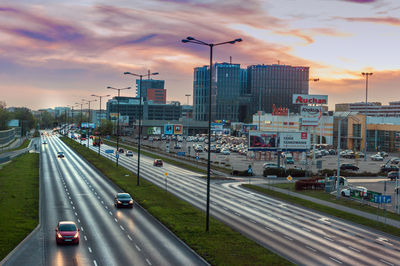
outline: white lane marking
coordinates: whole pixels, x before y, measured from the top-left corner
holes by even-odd
[[[330,257],[329,256],[330,259],[340,264],[342,264],[342,262],[334,258]]]
[[[102,204],[104,204],[104,201],[101,201]]]
[[[75,207],[73,206],[74,211],[75,209]]]
[[[127,235],[127,236],[132,242],[132,239],[130,235]]]
[[[97,264],[96,260],[93,260],[94,265],[97,266]]]
[[[121,224],[120,226],[121,230],[125,231],[123,230],[125,230],[123,226]]]
[[[83,227],[81,225],[81,231],[84,231]]]
[[[73,205],[73,202],[71,200],[71,205]]]
[[[302,229],[308,232],[310,232],[312,231],[307,228],[303,227],[302,228]]]
[[[91,254],[92,252],[92,250],[89,246],[88,249]]]
[[[87,238],[85,234],[84,238],[86,242],[87,240]]]
[[[109,214],[112,215],[112,213],[113,212],[109,211]]]
[[[80,223],[80,219],[77,219],[79,223]]]
[[[146,258],[146,262],[150,265],[152,265],[150,261]]]
[[[328,237],[324,236],[324,239],[328,240],[332,242],[334,242],[334,240]]]
[[[106,209],[108,209],[108,206],[105,206]]]
[[[388,265],[394,266],[395,265],[382,259],[380,259],[380,261]]]
[[[93,192],[96,194],[97,196],[97,192]]]
[[[101,197],[97,196],[98,199],[101,199],[99,198]]]
[[[228,208],[224,207],[223,208],[224,210],[228,210]]]
[[[317,252],[315,251],[317,250],[309,246],[306,246],[306,248],[312,250],[313,252]]]
[[[255,224],[258,223],[256,221],[249,219],[249,221]]]
[[[239,213],[235,212],[234,214],[240,217],[241,215]]]
[[[360,250],[357,249],[353,247],[349,246],[348,247],[348,248],[359,253],[360,253]]]
[[[75,216],[77,216],[77,212],[75,212]]]
[[[70,195],[68,191],[67,194],[68,195]]]
[[[71,197],[69,196],[70,201],[71,199]]]
[[[114,217],[115,222],[117,222],[119,221],[115,218]]]
[[[140,252],[141,250],[139,246],[137,245],[135,245],[136,249]]]
[[[270,231],[273,232],[274,230],[268,227],[266,227],[264,228]]]
[[[289,239],[287,240],[293,241],[293,239],[285,235],[284,238]]]

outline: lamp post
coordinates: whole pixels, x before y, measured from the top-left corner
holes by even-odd
[[[90,135],[89,137],[90,133],[89,135],[90,129],[91,116],[90,103],[98,100],[96,100],[96,99],[94,100],[85,100],[87,104],[88,102],[88,109],[89,107],[88,112],[89,112],[88,117],[88,127],[87,134],[88,132],[87,137],[87,148],[89,148],[89,139]]]
[[[314,126],[313,135],[313,150],[312,165],[316,164],[315,163],[315,153],[316,137],[316,130]],[[319,78],[313,78],[309,79],[309,81],[318,82],[319,80]],[[321,135],[320,138],[322,137]],[[321,128],[321,125],[320,126]]]
[[[80,144],[82,144],[82,138],[81,140],[82,134],[82,116],[83,112],[82,105],[83,107],[83,101],[84,101],[86,100],[84,99],[80,100],[82,101],[81,103],[75,103],[79,105],[80,104],[81,108],[80,117],[80,126],[79,124],[80,132]]]
[[[101,125],[102,111],[101,106],[101,101],[103,97],[108,97],[111,95],[100,95],[102,96],[93,94],[91,96],[100,98],[99,99],[99,127],[101,127]],[[99,141],[98,148],[98,155],[100,155],[100,143]]]
[[[125,75],[132,75],[140,78],[139,87],[139,125],[138,132],[139,130],[138,139],[138,153],[137,172],[137,186],[141,185],[140,184],[140,168],[141,140],[141,132],[142,108],[142,100],[141,96],[142,88],[142,78],[147,75],[150,79],[150,76],[156,75],[160,74],[158,72],[150,73],[150,70],[149,73],[142,75],[129,72],[124,72]]]
[[[364,123],[365,128],[364,145],[364,161],[366,161],[367,157],[367,120],[368,96],[368,77],[374,74],[371,72],[362,72],[362,75],[366,77],[366,92],[365,109],[365,125]]]
[[[189,96],[190,98],[191,94],[185,94],[185,95],[187,98],[187,105],[189,105]]]
[[[119,157],[119,114],[120,110],[119,109],[119,105],[120,91],[122,90],[126,90],[131,89],[131,87],[123,88],[120,89],[108,86],[107,89],[111,89],[116,90],[118,91],[117,106],[117,149],[116,158],[116,166],[118,166]]]
[[[209,104],[208,139],[208,146],[207,175],[207,191],[206,214],[206,230],[208,233],[209,229],[209,214],[210,194],[210,163],[211,137],[210,139],[211,133],[211,103],[212,81],[212,67],[213,51],[213,47],[225,44],[233,44],[237,42],[241,42],[243,40],[240,38],[230,41],[218,43],[207,43],[189,36],[188,38],[182,40],[183,43],[191,43],[208,46],[210,49],[210,62],[209,73],[210,71],[209,78]]]

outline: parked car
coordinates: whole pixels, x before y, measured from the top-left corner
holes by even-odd
[[[334,149],[330,149],[328,150],[329,154],[330,155],[336,155],[336,151]]]
[[[130,194],[128,193],[117,193],[114,198],[114,204],[117,208],[122,207],[128,207],[132,208],[133,206],[133,200]]]
[[[56,243],[59,244],[79,244],[79,229],[73,221],[59,221],[55,230],[56,234]]]
[[[358,171],[359,169],[360,168],[352,164],[341,164],[340,169],[343,170],[349,170]]]
[[[364,153],[362,152],[356,152],[355,155],[355,157],[362,158],[364,158]]]
[[[380,171],[383,172],[398,171],[399,167],[395,165],[386,164],[383,164],[382,166],[381,164]]]
[[[123,148],[119,148],[118,152],[120,153],[124,153],[124,149]]]
[[[275,168],[280,168],[284,169],[284,168],[283,166],[277,167],[279,166],[275,163],[264,163],[263,166],[264,169]]]
[[[153,166],[163,166],[163,161],[160,159],[155,159],[153,163]]]
[[[61,151],[57,153],[57,157],[60,158],[64,158],[64,152]]]
[[[342,189],[340,193],[341,193],[342,196],[349,197],[351,196],[351,192],[359,193],[361,197],[367,197],[368,193],[368,189],[364,187],[360,186],[355,186],[357,187],[351,187]]]
[[[288,164],[294,164],[294,162],[293,157],[286,157],[285,161],[287,165]]]
[[[390,178],[391,181],[395,180],[396,178],[399,179],[399,172],[397,171],[390,171],[389,173],[388,171],[387,177]]]
[[[221,153],[224,155],[230,155],[230,153],[229,149],[225,149],[225,148],[221,150]]]
[[[130,150],[129,149],[126,153],[126,156],[133,156],[133,152]]]
[[[381,155],[377,154],[370,156],[371,160],[376,161],[383,161],[383,157]]]
[[[391,158],[389,162],[392,164],[399,164],[400,160],[400,158],[396,157],[392,158]]]
[[[388,153],[387,153],[383,151],[376,153],[383,157],[388,157]]]

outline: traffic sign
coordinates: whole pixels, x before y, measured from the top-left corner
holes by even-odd
[[[109,149],[104,151],[106,152],[104,153],[113,153],[114,151]]]
[[[166,172],[163,174],[166,176],[168,176],[168,173]]]
[[[196,156],[195,159],[198,160],[199,160],[199,156]]]
[[[292,181],[292,179],[293,179],[291,175],[288,175],[287,179],[288,181]]]
[[[391,195],[375,195],[374,198],[374,202],[377,203],[385,203],[383,204],[391,203]]]

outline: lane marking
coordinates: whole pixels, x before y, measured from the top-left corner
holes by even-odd
[[[342,262],[334,258],[330,257],[329,256],[330,259],[340,264],[342,264]]]
[[[125,231],[123,230],[125,230],[123,226],[121,224],[120,226],[121,230]]]
[[[97,266],[97,264],[96,260],[93,260],[94,265]]]
[[[332,242],[334,242],[334,240],[328,237],[324,236],[324,239],[328,240]]]
[[[88,249],[91,254],[92,252],[92,250],[89,246]]]
[[[293,239],[285,235],[284,238],[289,239],[287,240],[293,241]]]
[[[81,225],[81,231],[84,231],[83,227]]]
[[[75,216],[77,216],[77,212],[75,212]]]
[[[80,219],[77,219],[79,223],[80,223]]]
[[[146,258],[146,262],[150,265],[152,265],[150,261]]]
[[[235,212],[234,213],[234,214],[240,217],[241,215],[239,213]]]
[[[118,222],[116,218],[114,218],[115,222]]]
[[[112,215],[112,213],[113,212],[109,211],[109,214]]]
[[[359,253],[360,253],[360,250],[357,249],[353,247],[349,246],[348,247],[348,248]]]
[[[270,231],[273,232],[274,230],[268,227],[266,227],[264,228]]]
[[[310,232],[312,231],[307,228],[303,227],[302,229],[308,232]]]
[[[136,249],[140,252],[141,250],[139,246],[135,244]]]
[[[73,202],[71,200],[71,205],[73,205]]]
[[[255,224],[258,223],[256,221],[249,219],[249,221]]]
[[[127,235],[127,236],[132,242],[132,239],[130,235]]]
[[[76,207],[72,206],[74,210],[76,209],[74,208]]]
[[[306,246],[306,248],[312,250],[310,251],[316,252],[316,249],[313,248],[309,246]]]
[[[70,201],[71,199],[71,197],[69,196]]]
[[[395,265],[391,263],[384,260],[385,259],[380,259],[380,261],[388,265],[394,266]]]
[[[108,209],[108,206],[105,206],[106,209]]]
[[[102,204],[104,204],[104,201],[101,201]]]
[[[84,237],[85,241],[87,241],[87,238],[85,234]]]

